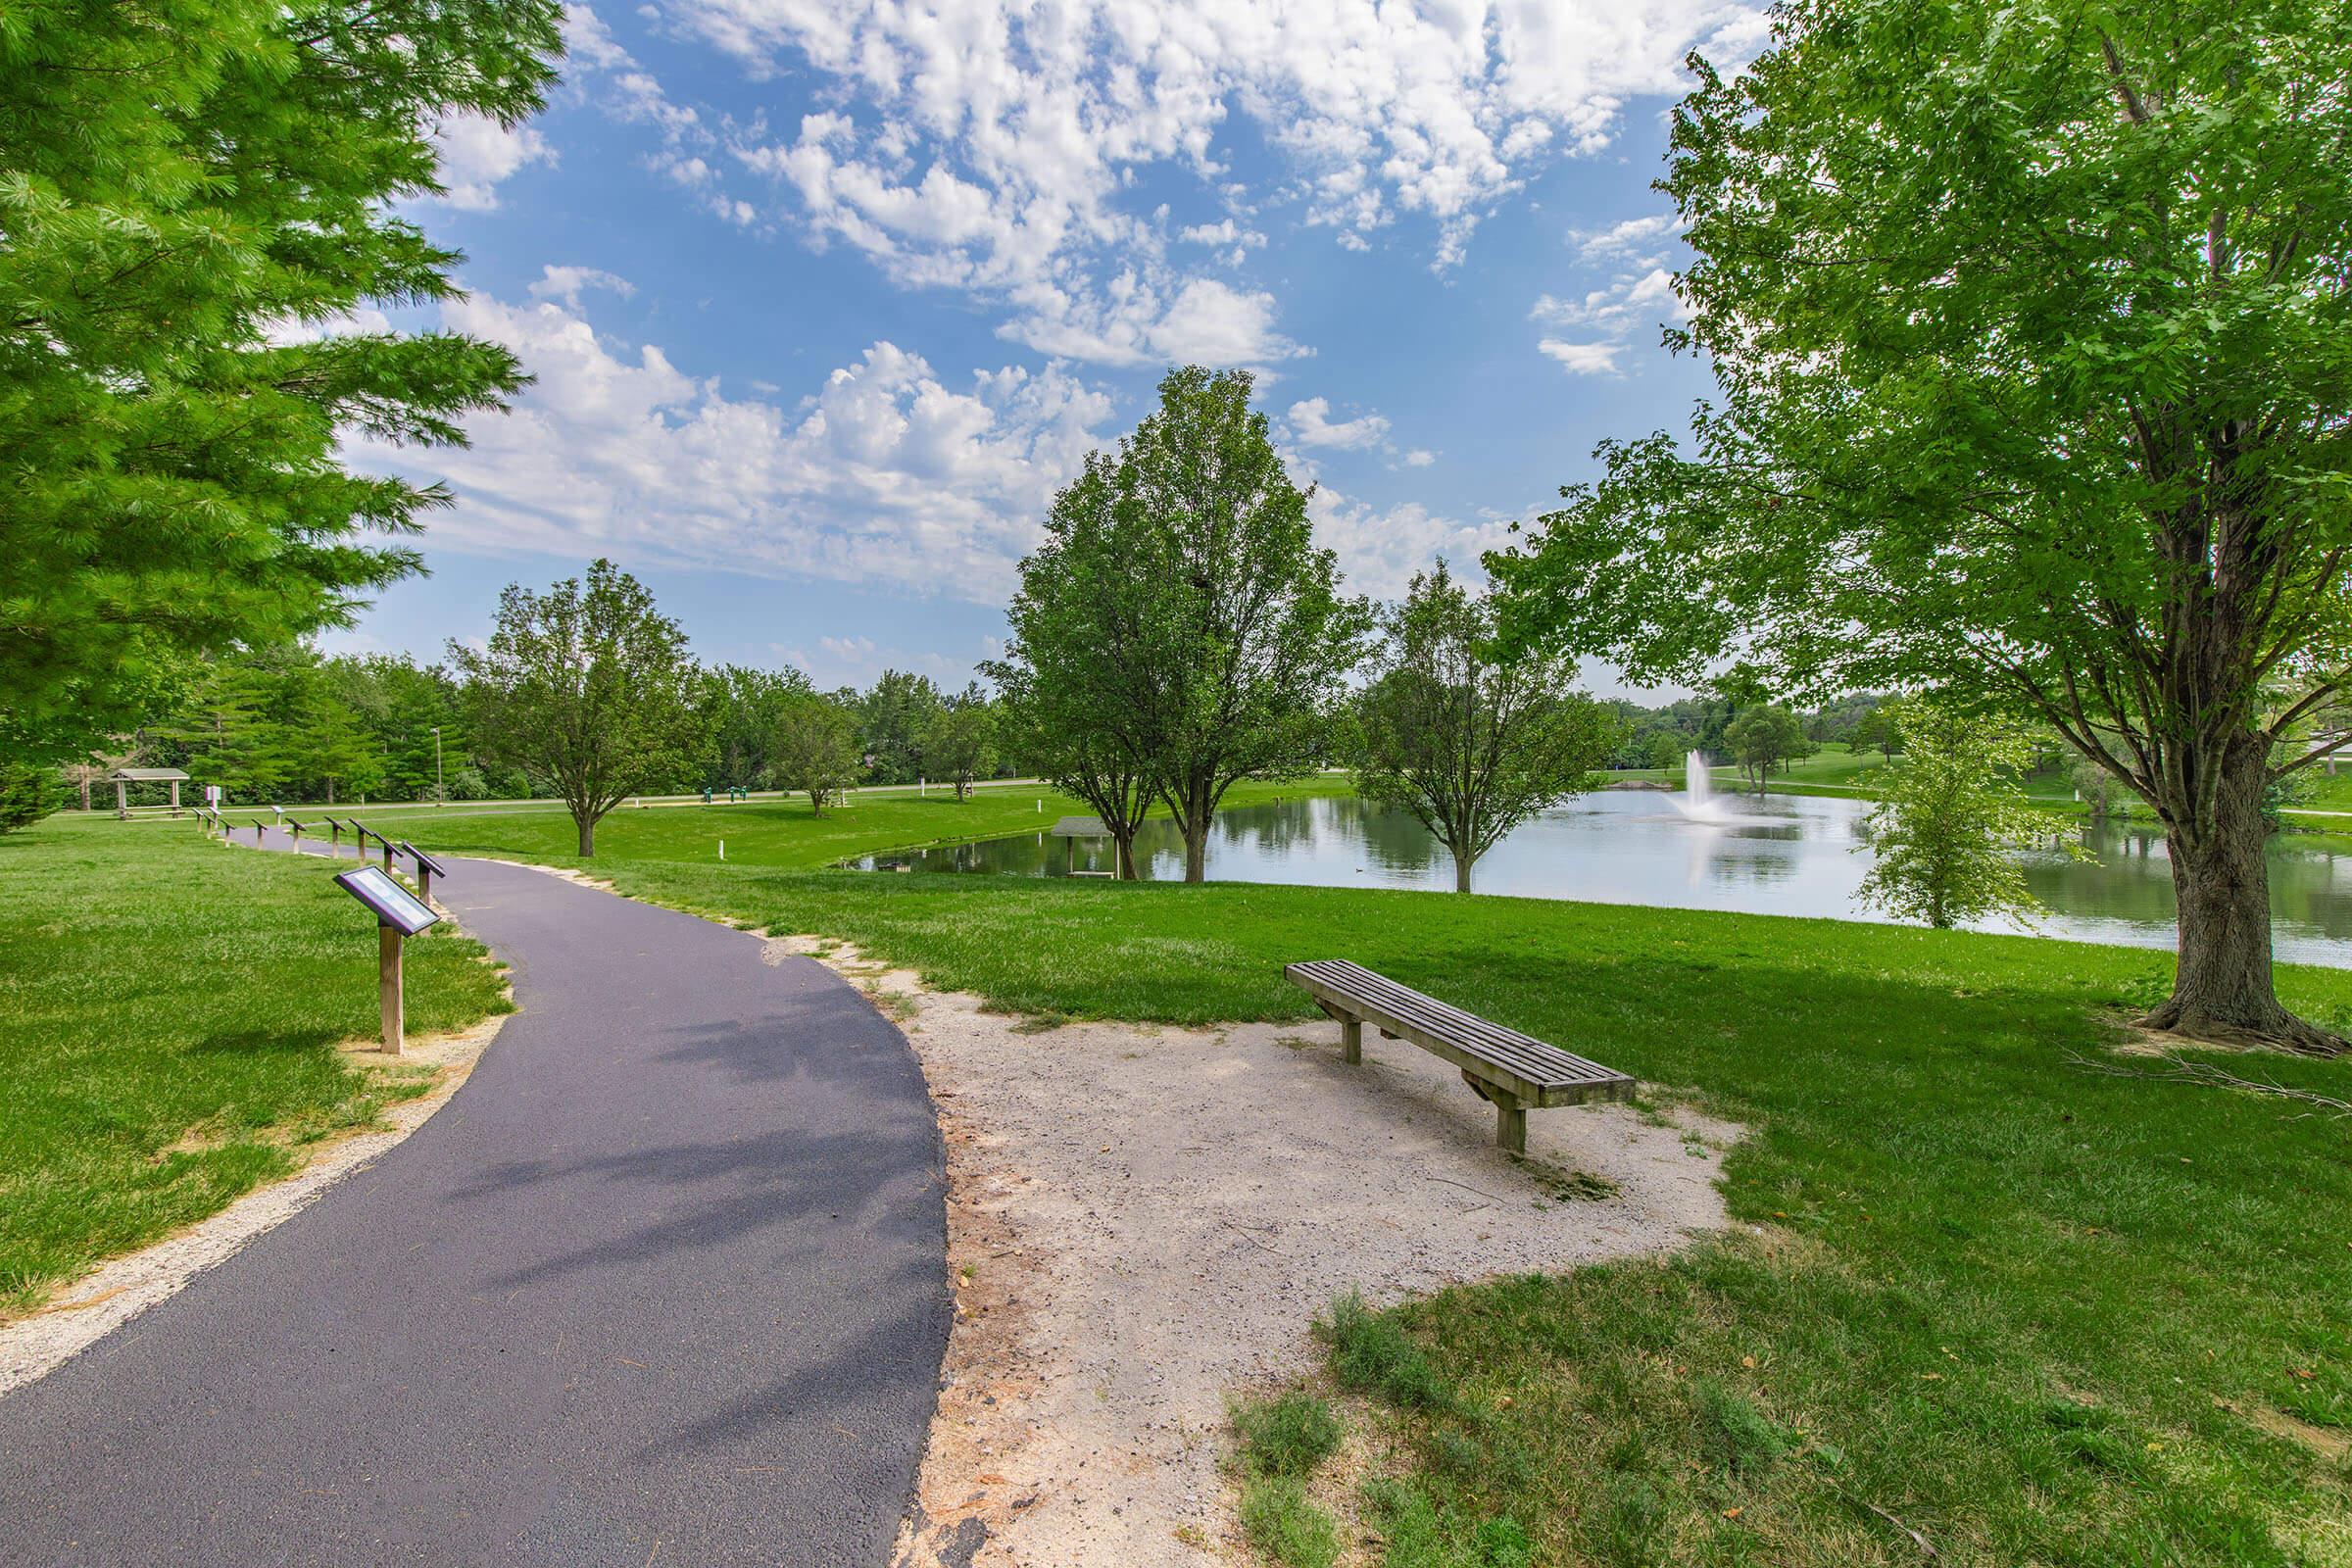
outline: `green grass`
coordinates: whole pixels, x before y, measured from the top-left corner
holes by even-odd
[[[440,853],[488,855],[589,869],[635,861],[708,862],[715,868],[723,840],[727,866],[820,869],[857,856],[1007,835],[1049,826],[1058,815],[1087,813],[1087,807],[1050,788],[977,790],[966,802],[935,787],[929,795],[861,793],[851,803],[814,813],[806,798],[616,808],[597,825],[595,857],[578,857],[576,828],[560,803],[336,808],[330,812]],[[1337,776],[1279,785],[1243,784],[1230,791],[1226,802],[1236,806],[1282,797],[1349,792],[1348,781]],[[194,834],[187,820],[150,819],[127,824],[77,815],[60,826],[80,830]],[[250,821],[270,818],[267,809],[226,812],[250,842]],[[289,813],[310,822],[322,813],[303,808]]]
[[[1639,1075],[1655,1101],[1687,1099],[1748,1129],[1724,1165],[1733,1229],[1672,1258],[1471,1286],[1383,1313],[1340,1306],[1328,1330],[1335,1380],[1361,1390],[1378,1447],[1401,1454],[1401,1473],[1366,1501],[1392,1568],[1433,1564],[1908,1564],[1935,1561],[1986,1566],[2352,1562],[2352,1126],[2284,1101],[2082,1070],[2120,1039],[2116,1019],[2162,995],[2170,956],[2142,950],[1838,922],[1384,891],[827,873],[803,869],[856,850],[989,830],[991,807],[923,803],[864,818],[862,833],[777,817],[756,862],[658,852],[689,838],[688,810],[609,829],[594,868],[629,893],[776,928],[847,939],[928,979],[1032,1015],[1197,1022],[1310,1016],[1282,962],[1341,956]],[[1297,1480],[1271,1475],[1245,1488],[1253,1536],[1306,1562],[1326,1545]],[[2278,981],[2292,1005],[2340,1026],[2352,1021],[2352,973],[2283,966]],[[434,844],[565,860],[539,825],[483,818],[461,847],[450,818]],[[2352,1099],[2352,1064],[2263,1059],[2256,1070],[2282,1083]]]
[[[1949,1563],[2248,1564],[2352,1560],[2342,1442],[2352,1438],[2352,1131],[2286,1102],[2082,1070],[2120,1037],[2115,1018],[2161,996],[2171,960],[2152,951],[1838,922],[1381,891],[848,875],[616,858],[599,866],[626,891],[784,930],[827,934],[1024,1013],[1195,1022],[1308,1016],[1279,965],[1303,956],[1342,956],[1622,1068],[1750,1129],[1725,1166],[1736,1229],[1673,1259],[1461,1289],[1334,1333],[1335,1373],[1365,1391],[1410,1462],[1403,1483],[1435,1562],[1515,1550],[1500,1524],[1525,1533],[1532,1563],[1833,1564],[1926,1561],[1904,1530],[1918,1530]],[[2352,1019],[2352,974],[2285,966],[2279,984],[2295,1006],[2340,1025]],[[2352,1099],[2352,1064],[2265,1060],[2268,1077]],[[1289,1493],[1267,1483],[1257,1507],[1287,1519]]]
[[[324,862],[220,848],[184,822],[175,827],[47,825],[0,838],[0,1316],[31,1306],[57,1282],[214,1212],[240,1194],[299,1167],[306,1145],[369,1122],[388,1101],[420,1092],[420,1078],[355,1067],[334,1045],[377,1032],[374,921],[331,882]],[[419,1034],[465,1026],[506,1006],[503,980],[470,940],[434,935],[412,943],[406,964],[409,1028]]]
[[[1306,1476],[1338,1449],[1344,1435],[1340,1419],[1328,1402],[1304,1390],[1295,1390],[1275,1397],[1236,1409],[1233,1419],[1245,1470],[1250,1474],[1298,1478]]]

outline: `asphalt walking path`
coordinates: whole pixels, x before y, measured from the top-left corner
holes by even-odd
[[[879,1565],[911,1495],[949,1324],[941,1142],[920,1070],[903,1037],[831,970],[797,956],[769,963],[756,938],[514,865],[456,859],[434,896],[509,963],[520,1007],[452,1100],[411,1137],[177,1294],[0,1403],[0,1564],[256,1568],[256,1564]],[[221,975],[222,984],[268,984],[267,975]]]

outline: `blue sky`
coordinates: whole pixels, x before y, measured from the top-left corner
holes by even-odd
[[[893,0],[674,0],[568,9],[566,76],[544,115],[513,130],[467,121],[442,127],[446,198],[416,204],[417,220],[466,254],[464,303],[395,318],[505,341],[539,379],[508,415],[474,420],[468,452],[353,449],[355,462],[446,480],[458,497],[422,541],[432,576],[395,589],[329,647],[437,654],[446,639],[480,636],[506,581],[548,582],[607,554],[646,580],[706,660],[804,666],[822,684],[864,684],[892,664],[958,685],[1003,633],[1002,607],[1046,503],[1086,453],[1133,427],[1169,363],[1250,366],[1295,476],[1317,483],[1316,524],[1358,589],[1388,597],[1439,554],[1464,566],[1588,469],[1596,439],[1681,423],[1705,375],[1658,347],[1682,248],[1654,180],[1686,52],[1736,65],[1761,37],[1752,9],[1716,0],[1526,0],[1443,4],[973,0],[918,12]]]

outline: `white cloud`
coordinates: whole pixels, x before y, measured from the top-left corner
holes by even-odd
[[[1572,374],[1616,373],[1622,357],[1640,338],[1688,318],[1667,264],[1679,224],[1670,215],[1626,220],[1603,232],[1579,237],[1579,256],[1594,268],[1615,267],[1613,276],[1569,298],[1544,293],[1530,310],[1530,318],[1551,330],[1539,340],[1538,348],[1563,365]],[[1573,330],[1575,338],[1558,335]]]
[[[732,140],[737,158],[791,191],[812,241],[852,245],[908,286],[958,288],[1015,308],[1009,337],[1102,345],[1117,363],[1144,351],[1147,335],[1072,331],[1067,320],[1118,316],[1117,277],[1162,300],[1182,299],[1198,280],[1163,260],[1164,231],[1126,205],[1141,174],[1162,167],[1188,172],[1241,212],[1251,194],[1278,199],[1353,249],[1405,216],[1423,222],[1438,266],[1458,263],[1480,219],[1546,161],[1604,147],[1631,96],[1676,90],[1688,49],[1736,65],[1762,37],[1756,10],[1736,0],[1449,0],[1417,7],[1395,0],[1326,0],[1280,8],[1252,0],[1203,0],[1175,8],[1148,0],[978,0],[949,8],[876,0],[678,0],[661,13],[668,24],[733,54],[757,76],[813,77],[824,109],[780,131],[753,124]],[[1276,149],[1283,169],[1273,189],[1255,193],[1218,161],[1217,133],[1230,116]],[[1222,265],[1240,265],[1258,232],[1230,220],[1179,231],[1180,242],[1217,245]]]
[[[1560,363],[1571,374],[1609,374],[1618,371],[1617,358],[1624,350],[1625,345],[1613,342],[1573,342],[1548,337],[1539,340],[1539,351]]]
[[[1417,468],[1429,466],[1437,461],[1438,453],[1425,449],[1413,449],[1404,454],[1402,460],[1406,466]]]
[[[1580,258],[1588,263],[1608,262],[1651,268],[1661,264],[1673,241],[1682,231],[1681,220],[1674,214],[1654,214],[1621,221],[1602,231],[1576,231],[1571,237]]]
[[[628,345],[599,335],[577,306],[556,297],[516,305],[479,294],[441,307],[445,326],[510,346],[537,379],[508,414],[469,420],[470,449],[420,453],[359,442],[353,454],[369,465],[448,479],[461,502],[434,524],[438,544],[469,553],[541,552],[582,556],[605,550],[690,566],[886,584],[997,604],[1010,592],[1015,562],[1032,547],[1049,498],[1076,469],[1113,411],[1109,397],[1061,371],[984,370],[951,386],[921,357],[880,340],[795,403],[725,397],[715,381],[682,372],[656,344]]]
[[[1292,404],[1286,416],[1291,437],[1303,446],[1355,450],[1385,445],[1391,421],[1377,414],[1366,414],[1352,419],[1333,422],[1329,417],[1330,406],[1326,398],[1318,397]]]
[[[1269,293],[1238,290],[1217,279],[1194,277],[1163,294],[1164,283],[1130,269],[1113,277],[1100,293],[1072,295],[1050,285],[1026,290],[1019,296],[1025,314],[1000,328],[1001,335],[1052,356],[1121,366],[1177,363],[1264,368],[1308,352],[1275,329],[1275,302]]]
[[[281,319],[267,329],[264,340],[271,347],[282,347],[338,337],[389,333],[393,325],[384,311],[370,306],[362,306],[321,320]]]
[[[1349,499],[1326,487],[1317,489],[1309,504],[1318,542],[1338,552],[1348,589],[1386,600],[1401,599],[1414,573],[1428,569],[1441,555],[1460,578],[1483,581],[1482,554],[1501,547],[1510,538],[1508,521],[1485,518],[1469,521],[1435,514],[1417,502],[1382,509]]]
[[[437,176],[444,189],[441,201],[465,211],[490,211],[499,207],[497,185],[532,164],[556,162],[555,150],[538,131],[526,124],[509,128],[488,118],[471,114],[455,114],[441,121],[432,134],[438,157]]]
[[[1230,247],[1238,251],[1262,248],[1268,243],[1267,236],[1258,230],[1245,227],[1229,217],[1213,224],[1189,225],[1179,230],[1177,237],[1183,242],[1217,247]]]
[[[576,312],[579,308],[579,296],[584,289],[603,288],[625,298],[634,296],[635,286],[628,280],[609,271],[587,267],[548,265],[543,268],[542,277],[529,286],[529,293],[535,298],[561,301]]]

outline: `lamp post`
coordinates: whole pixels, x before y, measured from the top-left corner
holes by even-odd
[[[435,740],[436,761],[436,806],[446,805],[446,798],[443,778],[441,727],[436,725],[430,728]]]

